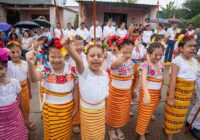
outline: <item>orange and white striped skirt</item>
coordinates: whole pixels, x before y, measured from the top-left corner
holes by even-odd
[[[73,118],[73,126],[80,125],[80,109],[78,109],[78,111],[74,117]],[[80,94],[78,92],[78,104],[80,104],[79,102],[80,100]],[[77,105],[79,106],[81,105]]]
[[[71,101],[69,103],[58,105],[45,102],[43,108],[42,112],[44,127],[44,140],[62,140],[60,139],[67,140],[71,140],[72,138],[72,115],[74,103],[75,102]]]
[[[21,92],[22,100],[24,104],[25,112],[25,117],[28,121],[29,118],[30,112],[30,103],[29,99],[30,101],[29,93],[28,82],[26,81],[22,81],[21,83],[20,81],[21,87]]]
[[[128,123],[130,119],[130,111],[131,93],[131,87],[128,89],[120,89],[116,88],[110,84],[109,92],[109,96],[108,96],[106,108],[107,112],[106,121],[107,124],[114,128],[118,128],[122,127]]]
[[[196,81],[189,81],[179,78],[177,78],[176,81],[176,86],[174,94],[174,104],[173,106],[169,106],[166,102],[164,114],[164,125],[166,134],[174,134],[179,133],[184,124],[190,103],[190,100],[194,90],[195,82]],[[166,97],[169,98],[169,96]]]
[[[81,131],[81,139],[84,140],[104,140],[105,138],[105,105],[103,105],[99,108],[96,109],[95,107],[94,109],[83,107],[85,106],[80,105],[80,113]]]
[[[161,91],[159,90],[149,90],[149,92],[151,100],[150,104],[146,105],[143,102],[144,92],[141,88],[140,91],[140,95],[139,97],[138,112],[136,126],[136,132],[140,135],[144,135],[150,120],[155,110],[156,109],[160,102],[160,95]]]
[[[148,77],[147,78],[147,83],[150,89],[148,89],[150,96],[150,100],[151,98],[150,104],[146,105],[144,104],[143,100],[144,96],[144,92],[142,88],[140,90],[139,100],[138,107],[138,113],[136,125],[136,132],[140,135],[144,135],[147,128],[150,120],[155,110],[159,104],[160,103],[161,91],[161,90],[163,79],[159,79]],[[155,88],[156,89],[151,89],[151,88]],[[151,86],[154,85],[154,87]]]

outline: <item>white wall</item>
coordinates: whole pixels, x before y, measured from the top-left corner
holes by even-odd
[[[77,13],[70,11],[66,9],[64,9],[63,18],[64,23],[63,21],[64,25],[63,26],[65,29],[67,27],[67,23],[70,23],[68,22],[72,23],[73,26],[76,16]]]

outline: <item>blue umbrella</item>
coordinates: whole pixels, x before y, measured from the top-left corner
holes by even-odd
[[[9,30],[12,26],[9,24],[5,22],[0,22],[0,29],[1,31],[5,31]]]
[[[162,24],[171,24],[165,19],[159,18],[159,23]],[[151,19],[150,22],[153,23],[157,23],[157,19]]]
[[[40,25],[34,22],[30,21],[21,21],[17,23],[13,26],[15,27],[20,28],[40,28]]]

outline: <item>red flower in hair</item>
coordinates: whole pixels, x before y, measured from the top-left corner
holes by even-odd
[[[184,34],[183,39],[191,38],[195,38],[194,37],[193,35]]]
[[[108,46],[111,47],[114,41],[119,39],[121,37],[114,35],[110,37],[109,41]]]
[[[117,45],[118,46],[123,45],[121,44],[125,41],[132,41],[134,43],[136,38],[129,38],[127,35],[126,37],[120,38]]]
[[[61,43],[60,44],[60,39],[56,37],[53,38],[53,43],[54,47],[58,48],[56,49],[61,49],[63,47]]]

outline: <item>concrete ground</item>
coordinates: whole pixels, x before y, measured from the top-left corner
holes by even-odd
[[[166,69],[165,79],[165,83],[162,90],[162,99],[159,106],[156,111],[155,113],[156,119],[157,117],[156,121],[151,121],[148,129],[150,132],[150,134],[146,136],[146,139],[149,140],[166,140],[166,136],[162,128],[163,120],[163,112],[168,85],[168,69]],[[37,128],[35,131],[29,131],[29,139],[32,140],[43,140],[43,124],[41,118],[41,113],[39,110],[39,96],[37,86],[37,84],[33,84],[32,89],[33,99],[32,97],[31,104],[31,110],[30,119],[36,124]],[[136,122],[137,110],[137,104],[134,104],[131,109],[134,115],[131,119],[129,123],[123,128],[123,132],[125,133],[126,140],[136,140],[137,138],[135,131]],[[183,128],[182,132],[174,137],[174,140],[197,140],[189,133],[186,135],[184,135],[184,132],[185,128]],[[73,140],[80,140],[80,135],[78,134],[74,135],[73,136]],[[109,137],[107,132],[106,135],[106,140],[109,140]],[[194,101],[193,99],[191,107],[193,104],[194,106]]]

